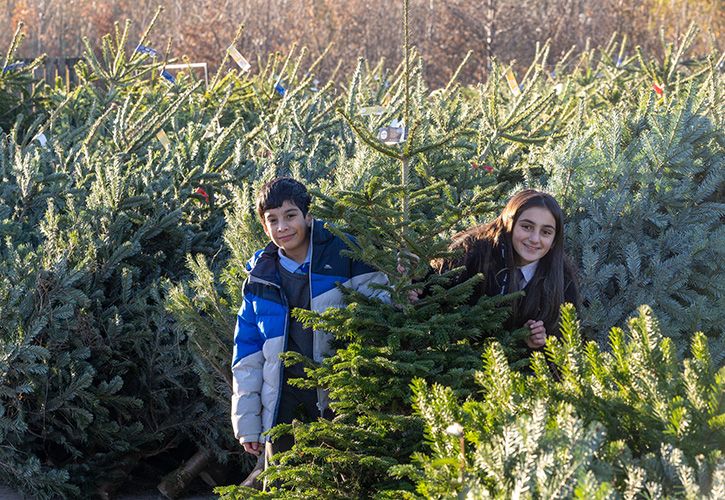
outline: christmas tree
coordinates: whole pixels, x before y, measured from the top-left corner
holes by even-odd
[[[396,473],[414,479],[417,493],[429,499],[460,494],[476,497],[583,498],[647,495],[661,497],[718,498],[725,490],[725,459],[722,454],[725,438],[723,386],[725,369],[715,370],[703,333],[692,335],[691,358],[678,363],[671,340],[663,335],[651,309],[644,305],[628,323],[627,331],[614,327],[610,332],[608,353],[592,341],[584,343],[573,307],[563,306],[561,325],[562,339],[549,338],[545,354],[535,352],[532,364],[535,375],[529,378],[511,370],[499,344],[492,344],[484,355],[482,369],[476,373],[479,395],[462,402],[451,388],[430,384],[419,378],[414,384],[415,403],[418,414],[425,419],[426,437],[431,453],[415,455],[415,466],[397,467]],[[554,376],[544,357],[555,365]]]

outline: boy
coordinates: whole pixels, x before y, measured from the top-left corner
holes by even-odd
[[[264,184],[257,197],[256,208],[266,234],[272,240],[265,249],[258,251],[247,265],[248,277],[243,289],[243,303],[239,311],[234,336],[232,414],[232,422],[235,435],[247,453],[260,456],[265,438],[262,434],[278,423],[290,423],[294,418],[309,422],[321,417],[330,417],[327,392],[321,389],[298,389],[287,384],[288,378],[305,377],[301,364],[286,368],[278,355],[286,351],[298,352],[318,362],[331,353],[328,333],[307,329],[289,314],[294,307],[323,312],[327,307],[345,307],[343,296],[336,286],[337,282],[370,296],[380,293],[368,287],[373,283],[387,284],[387,276],[365,264],[341,255],[340,251],[347,248],[345,243],[326,229],[321,221],[314,220],[308,212],[311,199],[304,185],[292,178],[281,177]],[[264,443],[266,461],[274,453],[290,449],[293,443],[292,436],[285,436],[272,443]]]

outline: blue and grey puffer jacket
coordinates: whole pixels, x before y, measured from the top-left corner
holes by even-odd
[[[232,366],[233,386],[231,417],[234,433],[240,443],[259,442],[265,439],[261,434],[275,426],[283,376],[283,364],[279,356],[287,347],[289,307],[282,291],[278,267],[278,247],[271,242],[266,248],[257,252],[247,265],[248,277],[243,288],[243,303],[237,315]],[[314,220],[311,231],[310,300],[311,310],[321,312],[330,307],[345,307],[342,291],[335,287],[337,283],[370,296],[381,295],[381,291],[370,288],[371,283],[387,284],[385,274],[339,253],[349,247],[324,227],[322,221]],[[329,333],[315,330],[313,334],[313,358],[317,363],[331,353]],[[318,406],[322,414],[330,401],[326,392],[318,388]]]

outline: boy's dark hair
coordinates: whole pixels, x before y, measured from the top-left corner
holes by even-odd
[[[305,217],[308,212],[311,198],[304,184],[290,177],[278,177],[264,184],[259,190],[256,201],[256,209],[260,219],[264,224],[264,211],[281,207],[285,201],[289,201],[298,207]]]

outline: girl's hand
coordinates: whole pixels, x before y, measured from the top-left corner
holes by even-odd
[[[396,271],[402,275],[407,275],[409,271],[409,266],[411,262],[417,264],[420,259],[418,256],[410,252],[404,251],[398,252]],[[407,291],[407,298],[410,304],[415,304],[419,299],[423,290],[417,289]]]
[[[528,320],[525,324],[525,326],[529,327],[531,333],[526,339],[526,343],[529,348],[535,349],[540,348],[544,346],[546,342],[546,330],[543,321]]]

